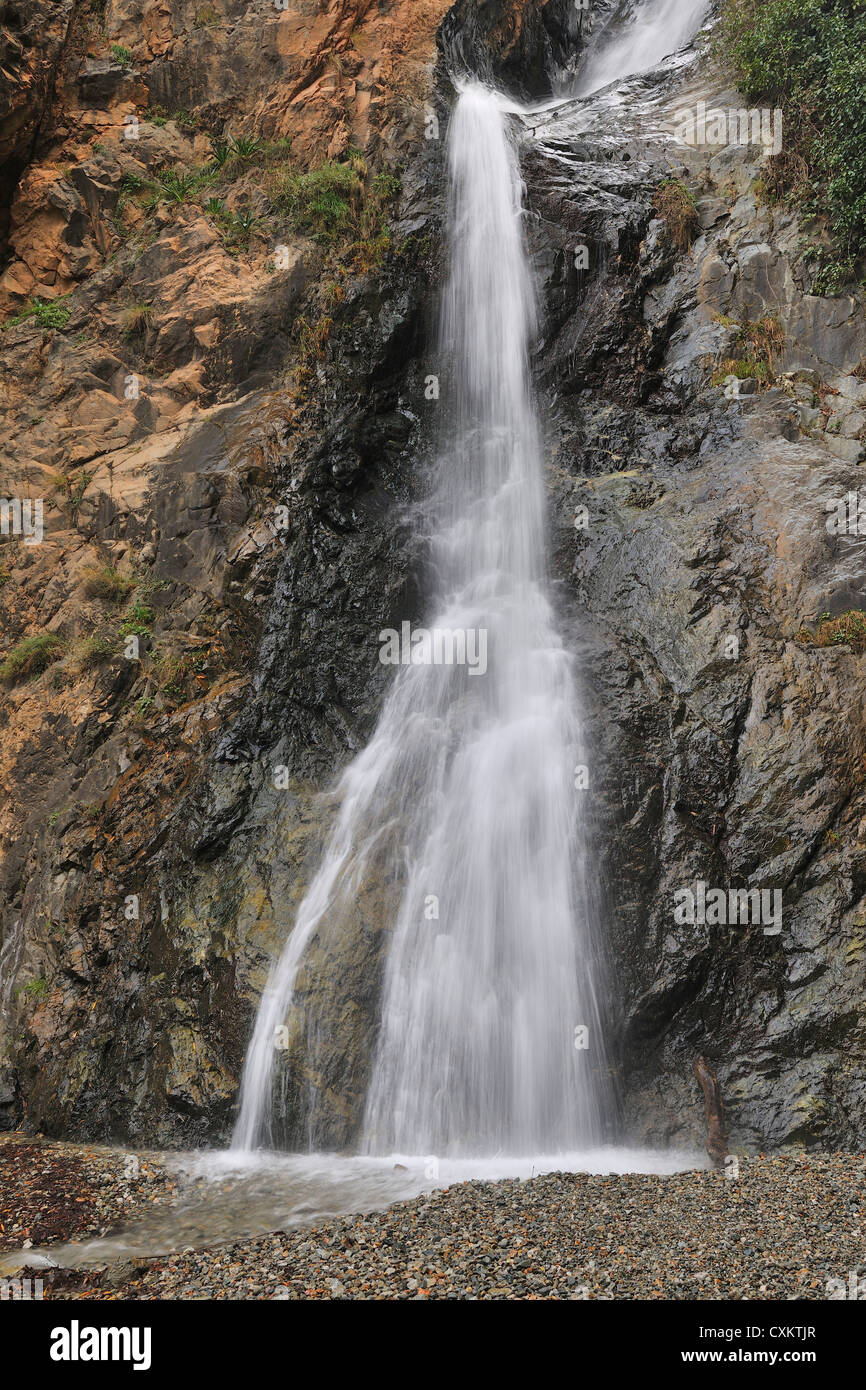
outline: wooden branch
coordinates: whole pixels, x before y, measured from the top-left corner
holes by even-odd
[[[728,1134],[725,1122],[724,1109],[720,1087],[716,1074],[709,1066],[704,1057],[700,1056],[694,1060],[693,1067],[694,1073],[702,1089],[705,1101],[707,1128],[706,1151],[717,1168],[723,1167],[728,1151]]]

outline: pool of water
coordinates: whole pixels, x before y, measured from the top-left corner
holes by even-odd
[[[551,1172],[670,1174],[709,1166],[705,1156],[697,1152],[611,1149],[583,1153],[557,1154],[532,1158],[442,1159],[395,1154],[385,1158],[353,1157],[330,1154],[291,1155],[260,1153],[248,1155],[231,1152],[170,1154],[160,1157],[178,1181],[178,1196],[113,1232],[97,1238],[0,1254],[0,1275],[10,1275],[24,1266],[83,1268],[174,1253],[192,1247],[196,1249],[311,1223],[319,1219],[378,1210],[431,1191],[472,1180],[526,1179]]]

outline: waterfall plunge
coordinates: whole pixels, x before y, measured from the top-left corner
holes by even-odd
[[[634,74],[649,70],[669,55],[684,47],[695,37],[709,11],[709,0],[641,0],[630,23],[621,28],[616,22],[619,11],[614,12],[613,21],[592,38],[587,52],[584,56],[572,95],[584,97],[614,82]]]
[[[452,366],[445,401],[450,422],[432,501],[432,628],[487,632],[488,668],[483,675],[458,665],[417,664],[400,667],[371,742],[344,774],[339,788],[340,810],[325,855],[264,994],[244,1073],[235,1149],[269,1142],[276,1030],[286,1018],[299,965],[321,926],[337,921],[389,841],[402,889],[384,969],[379,1032],[361,1139],[364,1152],[475,1156],[551,1152],[589,1146],[599,1140],[603,1101],[596,1078],[604,1069],[594,986],[591,878],[573,769],[581,760],[581,732],[570,659],[557,634],[546,590],[544,493],[540,447],[529,378],[528,350],[534,327],[534,295],[522,243],[519,169],[498,97],[473,85],[460,94],[449,131],[451,273],[442,316],[442,359]],[[575,1028],[588,1028],[589,1050],[575,1047]],[[424,906],[436,900],[439,915],[430,920]]]

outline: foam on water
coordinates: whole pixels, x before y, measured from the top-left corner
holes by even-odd
[[[290,1155],[233,1152],[168,1155],[167,1163],[181,1181],[178,1201],[155,1209],[123,1231],[96,1238],[0,1254],[0,1277],[11,1277],[23,1268],[86,1268],[170,1254],[191,1247],[198,1249],[353,1213],[383,1210],[397,1202],[470,1180],[527,1179],[551,1172],[581,1172],[598,1174],[645,1173],[669,1174],[708,1166],[705,1157],[696,1153],[644,1150],[602,1149],[594,1151],[523,1158],[498,1157],[485,1160],[441,1160],[434,1175],[428,1160],[398,1153],[382,1157],[347,1157],[330,1154]]]

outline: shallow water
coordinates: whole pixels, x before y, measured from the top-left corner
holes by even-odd
[[[608,1148],[586,1152],[522,1158],[503,1157],[481,1160],[439,1160],[395,1154],[386,1158],[225,1152],[163,1155],[166,1165],[180,1180],[180,1195],[124,1228],[106,1236],[0,1254],[0,1276],[12,1274],[23,1267],[85,1268],[169,1254],[192,1247],[198,1249],[349,1214],[383,1210],[394,1203],[469,1180],[526,1179],[549,1172],[628,1173],[669,1174],[708,1166],[704,1156],[696,1152]]]

